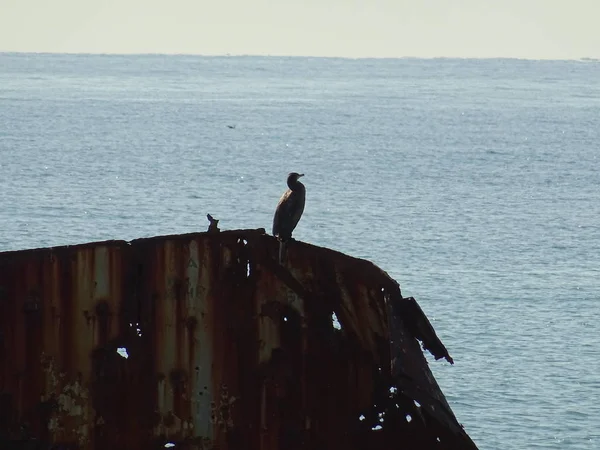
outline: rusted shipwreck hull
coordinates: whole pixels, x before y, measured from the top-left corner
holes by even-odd
[[[217,233],[203,233],[0,253],[0,448],[147,449],[170,447],[177,449],[288,449],[477,449],[454,416],[429,369],[418,341],[436,357],[452,360],[414,299],[402,297],[398,284],[372,263],[300,242],[289,244],[286,266],[277,265],[278,242],[262,230],[236,230]],[[334,312],[341,327],[331,321]]]

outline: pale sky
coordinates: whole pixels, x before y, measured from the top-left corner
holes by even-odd
[[[0,52],[135,53],[153,53],[285,55],[362,57],[510,57],[542,59],[577,59],[583,57],[600,58],[600,0],[278,0],[0,0]]]

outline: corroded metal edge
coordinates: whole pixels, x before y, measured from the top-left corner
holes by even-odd
[[[0,439],[23,439],[87,449],[122,448],[158,448],[171,441],[179,448],[207,449],[382,448],[437,448],[476,448],[456,419],[430,371],[418,341],[437,358],[453,361],[414,298],[403,298],[398,283],[371,262],[298,241],[291,241],[284,266],[277,264],[278,242],[261,229],[186,234],[138,239],[128,242],[115,240],[78,245],[0,253]],[[332,314],[338,319],[341,329],[333,327]],[[126,349],[128,357],[119,356],[118,349]]]

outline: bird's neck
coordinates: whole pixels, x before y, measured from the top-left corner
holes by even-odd
[[[287,183],[290,190],[294,191],[298,191],[303,189],[304,187],[304,185],[300,182],[296,180],[297,181],[291,181]]]

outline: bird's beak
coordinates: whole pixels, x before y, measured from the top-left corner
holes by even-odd
[[[298,176],[299,177],[297,178],[302,177],[305,175],[303,174],[299,174]]]

